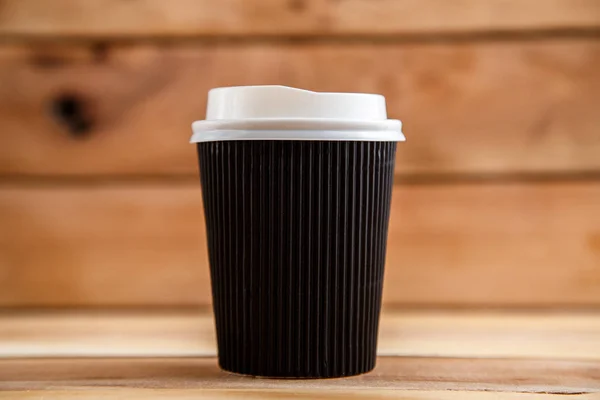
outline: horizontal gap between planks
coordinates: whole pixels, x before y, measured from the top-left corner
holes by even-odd
[[[410,304],[384,303],[381,308],[386,312],[411,314],[449,312],[458,315],[474,313],[495,316],[501,316],[507,313],[514,315],[524,315],[532,312],[542,316],[564,315],[575,315],[600,312],[600,304],[588,304],[566,305],[558,303],[554,304],[535,305],[521,304],[511,306],[494,304],[468,304],[436,303],[424,304],[420,303]],[[0,317],[15,315],[24,316],[44,316],[50,313],[54,315],[104,315],[108,314],[117,316],[128,315],[146,315],[151,316],[155,314],[183,313],[197,315],[208,315],[212,317],[213,311],[212,304],[184,304],[175,305],[150,304],[146,305],[65,305],[33,306],[29,305],[15,306],[0,306]]]
[[[572,183],[600,182],[600,171],[579,171],[577,172],[518,173],[476,173],[418,174],[396,174],[394,178],[394,185],[432,185],[455,184],[475,184],[473,185],[520,183],[526,184],[545,183]],[[96,187],[101,186],[138,185],[171,185],[175,186],[188,185],[199,185],[199,176],[195,174],[154,175],[150,174],[133,175],[99,175],[77,176],[58,175],[48,176],[26,175],[0,175],[0,190],[4,187],[41,187],[64,186]]]
[[[443,43],[517,41],[527,40],[532,41],[555,39],[600,39],[600,26],[592,28],[572,28],[540,29],[507,31],[499,30],[483,32],[474,31],[454,32],[396,33],[320,34],[300,33],[296,34],[270,35],[243,34],[235,35],[228,34],[216,35],[139,35],[124,36],[116,35],[80,36],[44,34],[0,34],[0,44],[29,43],[34,42],[41,43],[58,42],[70,44],[108,43],[113,44],[142,44],[147,43],[168,45],[173,44],[200,44],[210,46],[261,44],[270,43],[279,45],[284,44],[290,45],[299,44],[377,44],[395,43],[402,44],[436,44]]]

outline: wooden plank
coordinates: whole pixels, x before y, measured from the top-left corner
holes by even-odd
[[[415,311],[384,308],[379,329],[378,354],[385,356],[482,358],[521,358],[583,360],[600,360],[600,318],[596,312],[572,312],[494,311]],[[0,313],[0,357],[36,357],[185,357],[216,356],[216,342],[212,312],[190,310],[148,311],[89,311],[58,311],[32,312],[5,311]]]
[[[133,2],[126,2],[118,0],[83,1],[73,0],[4,0],[0,9],[0,34],[14,36],[70,36],[100,38],[136,37],[145,36],[186,36],[205,35],[288,34],[314,31],[317,23],[314,10],[315,0],[304,0],[293,2],[274,0],[221,0],[217,2],[209,0],[181,0],[168,4],[161,0],[140,0]]]
[[[523,306],[600,305],[600,183],[499,184],[424,185],[396,186],[393,199],[384,294],[385,304]],[[33,305],[152,305],[208,304],[210,300],[209,279],[199,185],[139,185],[135,186],[44,187],[6,186],[0,190],[0,285],[0,304],[7,306]]]
[[[390,225],[385,292],[389,300],[402,303],[465,304],[471,305],[496,304],[513,305],[598,304],[600,293],[600,248],[598,244],[600,229],[600,184],[517,184],[495,185],[423,186],[396,189]]]
[[[161,187],[109,187],[38,189],[34,188],[16,189],[2,188],[0,195],[1,212],[0,245],[0,305],[164,305],[210,303],[210,291],[205,233],[200,188],[195,185],[170,189]]]
[[[568,28],[600,28],[600,2],[583,0],[569,1],[558,0],[544,1],[534,0],[516,1],[494,0],[460,0],[456,1],[438,0],[382,0],[375,2],[367,0],[344,0],[330,3],[329,13],[332,31],[357,34],[422,33],[441,33],[539,30],[544,29],[550,30]]]
[[[422,390],[485,391],[519,393],[544,393],[579,394],[600,392],[600,361],[537,360],[517,359],[479,359],[380,357],[373,373],[341,379],[278,380],[274,379],[256,379],[252,377],[229,374],[219,370],[215,358],[143,358],[87,359],[83,358],[51,359],[9,359],[0,361],[0,390],[24,390],[85,389],[89,390],[113,388],[173,389],[254,390],[348,390],[376,389],[399,390]]]
[[[116,0],[88,1],[66,0],[4,0],[0,9],[0,34],[24,37],[57,36],[97,38],[137,37],[153,36],[182,37],[211,35],[321,35],[368,34],[401,34],[574,29],[598,28],[600,24],[600,4],[595,0],[464,0],[450,2],[442,0],[386,0],[375,2],[364,0],[347,0],[336,2],[324,0],[295,0],[291,1],[263,0],[246,1],[238,0],[212,1],[182,0],[168,4],[159,0],[142,0],[126,2]]]
[[[592,39],[555,39],[546,40],[404,44],[394,43],[232,44],[128,45],[103,47],[30,45],[0,47],[0,174],[14,176],[163,175],[197,175],[195,148],[187,143],[192,120],[204,118],[206,91],[215,86],[254,84],[283,84],[317,90],[379,92],[387,96],[390,117],[403,119],[408,141],[399,146],[397,168],[398,174],[513,174],[584,173],[600,170],[600,112],[600,41]],[[58,104],[68,108],[72,96],[82,103],[81,117],[57,119],[52,112]]]

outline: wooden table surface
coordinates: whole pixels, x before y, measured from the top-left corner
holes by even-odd
[[[546,399],[567,395],[584,399],[600,398],[600,313],[593,311],[566,312],[444,311],[384,311],[380,330],[379,357],[376,369],[371,373],[351,378],[316,380],[281,380],[252,378],[225,373],[217,367],[212,315],[203,311],[184,310],[180,311],[116,311],[42,312],[0,311],[0,399],[90,399],[111,397],[127,399],[258,398],[385,398],[420,399]]]

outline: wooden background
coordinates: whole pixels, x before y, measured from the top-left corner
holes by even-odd
[[[600,305],[600,0],[95,0],[1,0],[0,11],[0,306],[179,306],[209,304],[210,291],[201,199],[194,146],[188,144],[191,121],[204,118],[206,92],[210,87],[252,84],[282,84],[315,90],[377,92],[387,96],[389,117],[403,120],[408,141],[399,145],[384,294],[387,306],[595,307]]]

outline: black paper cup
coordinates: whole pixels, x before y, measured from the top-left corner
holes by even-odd
[[[203,193],[218,348],[219,365],[226,371],[264,377],[315,378],[351,376],[369,371],[375,367],[377,341],[396,147],[393,141],[232,140],[197,143]]]

